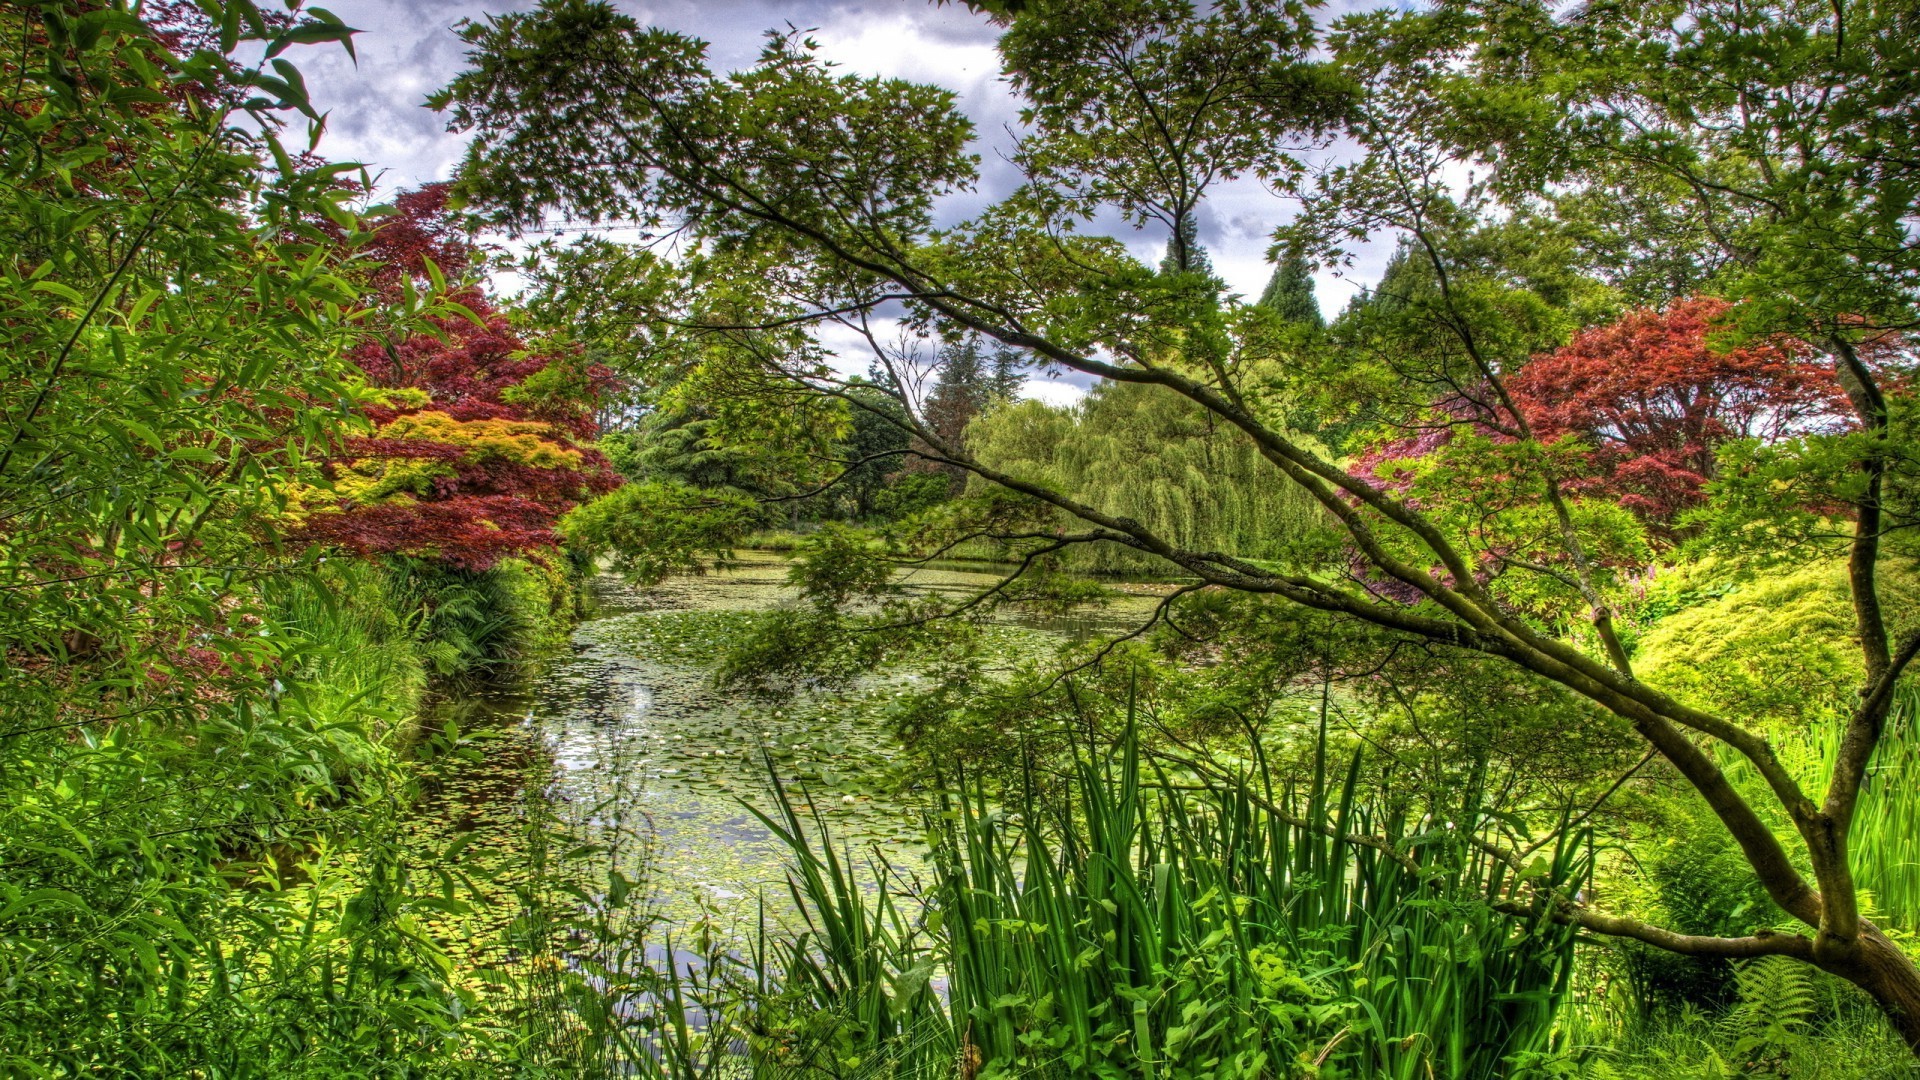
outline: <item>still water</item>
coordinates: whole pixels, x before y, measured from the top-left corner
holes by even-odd
[[[525,876],[525,813],[540,798],[563,820],[587,824],[595,835],[627,837],[611,852],[594,852],[641,880],[668,928],[703,919],[740,933],[758,917],[763,899],[775,917],[786,911],[787,849],[747,807],[772,808],[771,777],[818,808],[839,848],[861,863],[885,862],[908,888],[922,870],[922,805],[894,781],[892,769],[900,753],[887,721],[888,706],[916,684],[912,670],[870,672],[844,688],[799,690],[768,698],[717,689],[710,676],[727,633],[758,612],[797,602],[781,556],[749,552],[736,567],[639,588],[605,575],[592,583],[596,613],[576,627],[571,649],[525,683],[448,702],[442,716],[477,738],[475,755],[436,764],[420,827],[429,837],[463,837],[462,861],[503,892]],[[1122,594],[1089,615],[1061,619],[1010,618],[993,629],[998,652],[1010,658],[1040,655],[1068,638],[1125,632],[1149,617],[1154,597]],[[997,581],[993,572],[923,568],[901,578],[908,590],[963,598]]]

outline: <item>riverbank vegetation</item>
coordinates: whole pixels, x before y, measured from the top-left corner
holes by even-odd
[[[549,522],[592,491],[591,453],[562,442],[592,431],[567,420],[585,399],[531,397],[554,365],[506,357],[524,348],[476,293],[441,286],[462,268],[448,235],[427,255],[417,242],[432,206],[367,207],[362,173],[303,153],[319,122],[293,60],[311,48],[351,48],[352,30],[325,13],[267,13],[245,2],[201,5],[31,4],[0,11],[8,89],[3,115],[6,374],[0,396],[0,651],[0,1071],[10,1076],[439,1075],[485,1040],[462,1024],[441,948],[417,932],[419,917],[440,903],[408,848],[402,811],[417,787],[412,760],[450,742],[417,721],[430,686],[521,663],[553,643],[572,613],[576,585]]]
[[[1384,1078],[1912,1077],[1920,1047],[1920,568],[1914,564],[1918,22],[1901,4],[1451,4],[1337,15],[1306,4],[980,1],[1022,118],[996,151],[948,89],[836,69],[804,33],[772,34],[753,66],[713,71],[703,43],[588,0],[556,0],[463,24],[466,68],[431,101],[470,149],[450,181],[384,194],[364,167],[330,163],[298,60],[357,34],[321,7],[46,0],[4,6],[0,428],[0,1073],[23,1076],[416,1076]],[[605,785],[580,800],[533,707],[474,733],[466,704],[511,701],[565,644],[598,571],[652,584],[728,566],[749,543],[781,551],[785,588],[751,610],[660,609],[622,623],[615,646],[708,685],[735,710],[696,759],[754,762],[752,790],[726,790],[785,859],[785,880],[742,911],[659,856],[644,746],[606,737]],[[1201,238],[1255,182],[1272,196],[1272,281],[1252,300],[1226,288]],[[481,240],[564,223],[639,223],[654,241],[542,240],[510,259]],[[956,558],[993,576],[965,590],[915,580]],[[1315,273],[1359,281],[1343,310],[1321,311]],[[1074,379],[1072,405],[1032,399],[1033,378]],[[984,153],[1002,152],[1017,184],[983,179]],[[883,797],[885,836],[850,810]]]

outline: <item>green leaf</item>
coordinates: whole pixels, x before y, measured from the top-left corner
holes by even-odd
[[[86,306],[90,304],[90,299],[71,287],[60,282],[43,280],[36,282],[33,286],[34,291],[50,294],[67,300],[77,305]]]
[[[118,425],[157,452],[161,452],[165,449],[163,441],[153,429],[142,423],[128,418],[121,418]]]

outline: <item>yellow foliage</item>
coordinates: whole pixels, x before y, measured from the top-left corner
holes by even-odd
[[[346,499],[362,505],[406,495],[427,495],[433,478],[453,475],[454,469],[445,462],[419,459],[366,458],[356,460],[338,470],[333,485],[332,498]]]
[[[442,411],[425,411],[400,417],[370,433],[373,438],[426,440],[466,448],[460,463],[475,464],[501,460],[547,469],[570,470],[582,467],[583,455],[552,440],[553,426],[539,421],[493,420],[461,421]],[[381,503],[409,504],[429,494],[434,478],[455,475],[454,464],[445,460],[369,456],[338,465],[332,484],[294,483],[284,489],[286,505],[280,519],[290,525],[299,525],[310,513],[343,500],[363,506]],[[416,407],[430,400],[425,391],[410,387],[379,390],[377,400],[389,407]]]
[[[440,411],[426,411],[398,418],[374,432],[377,438],[412,438],[429,440],[470,448],[465,461],[474,462],[501,459],[531,466],[554,469],[577,469],[582,463],[582,454],[551,441],[552,427],[543,422],[502,420],[460,421]]]
[[[1724,594],[1674,613],[1655,623],[1642,637],[1634,665],[1642,679],[1698,707],[1714,710],[1737,720],[1773,720],[1796,726],[1827,722],[1846,712],[1865,671],[1856,639],[1845,563],[1834,559],[1775,573],[1755,573],[1730,582],[1724,569],[1717,568]],[[1896,632],[1920,613],[1920,580],[1882,572],[1881,601]],[[1700,588],[1700,572],[1685,574],[1685,584]]]
[[[420,408],[430,403],[432,397],[426,390],[416,387],[395,387],[372,390],[371,397],[374,402],[386,408]]]

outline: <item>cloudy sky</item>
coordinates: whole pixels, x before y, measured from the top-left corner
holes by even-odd
[[[956,91],[982,139],[984,198],[1006,191],[1016,180],[1001,156],[1017,109],[999,75],[995,29],[957,3],[939,7],[922,0],[619,0],[618,5],[640,20],[705,38],[716,69],[734,69],[752,64],[767,30],[810,29],[826,57],[853,71],[932,82]],[[463,46],[452,29],[459,21],[534,6],[529,0],[325,0],[329,9],[363,32],[356,40],[357,66],[334,47],[311,48],[297,57],[318,108],[331,113],[322,152],[334,160],[360,161],[377,170],[388,190],[449,178],[462,154],[463,138],[446,132],[442,119],[422,106],[426,96],[446,83],[463,65]],[[1265,260],[1269,232],[1289,216],[1291,207],[1249,179],[1217,191],[1200,219],[1201,240],[1231,289],[1256,296],[1272,270]],[[1324,273],[1318,283],[1322,306],[1330,316],[1379,268],[1376,259],[1364,259],[1343,279]],[[1157,260],[1166,237],[1144,232],[1126,237],[1142,258]],[[1039,396],[1061,397],[1067,388],[1034,387]]]

